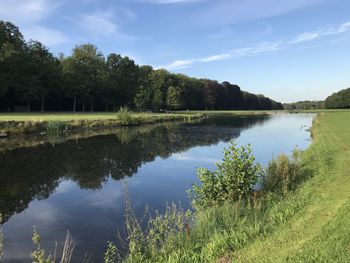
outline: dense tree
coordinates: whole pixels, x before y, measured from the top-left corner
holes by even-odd
[[[320,109],[324,108],[324,101],[300,101],[292,103],[287,103],[283,104],[284,109],[289,110],[305,110]]]
[[[325,107],[328,108],[350,108],[350,88],[346,88],[348,89],[344,89],[336,93],[334,93],[325,100]]]
[[[138,66],[132,59],[113,53],[106,57],[92,44],[86,44],[74,47],[70,56],[61,55],[57,58],[43,45],[37,41],[26,42],[16,26],[8,22],[0,21],[0,110],[46,110],[80,110],[85,111],[86,105],[90,105],[90,110],[113,110],[125,105],[142,110],[161,110],[165,109],[178,110],[208,110],[271,109],[283,109],[282,105],[261,95],[256,95],[241,91],[240,87],[227,82],[220,83],[214,80],[198,79],[181,74],[173,74],[164,69],[155,70],[150,66]]]
[[[0,21],[0,103],[3,103],[0,107],[8,109],[13,108],[15,103],[14,97],[17,89],[23,86],[25,82],[24,78],[25,60],[25,49],[26,45],[23,36],[20,32],[18,28],[14,25],[8,22]]]
[[[91,111],[93,111],[93,105],[95,101],[96,94],[99,93],[99,89],[103,84],[106,71],[105,70],[105,62],[103,54],[97,50],[96,46],[89,44],[84,44],[86,45],[77,46],[73,49],[73,53],[71,57],[69,57],[63,61],[63,72],[67,82],[67,94],[73,97],[74,102],[73,105],[73,111],[76,111],[77,96],[79,96],[83,106],[83,111],[85,111],[85,104],[90,104]]]

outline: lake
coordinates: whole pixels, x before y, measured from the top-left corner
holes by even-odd
[[[46,143],[0,152],[0,211],[4,236],[5,262],[29,262],[31,253],[33,225],[39,231],[44,249],[54,251],[56,240],[60,248],[68,229],[77,243],[74,255],[74,261],[87,256],[94,262],[100,262],[108,240],[117,242],[116,236],[119,231],[123,236],[125,196],[127,192],[136,215],[141,217],[147,204],[151,211],[163,211],[167,203],[180,203],[183,208],[190,208],[190,200],[185,192],[197,181],[196,169],[200,167],[215,169],[215,163],[222,159],[224,149],[233,138],[238,145],[251,144],[257,160],[263,167],[275,156],[281,153],[290,153],[296,146],[300,149],[306,149],[311,142],[310,133],[307,129],[311,127],[314,114],[277,114],[273,115],[233,116],[212,117],[185,123],[170,123],[117,129],[109,134],[95,135],[88,138],[77,138],[55,143]]]

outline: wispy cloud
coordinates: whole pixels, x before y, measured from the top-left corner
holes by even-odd
[[[134,36],[126,34],[122,32],[119,25],[116,20],[116,17],[113,11],[107,9],[107,11],[84,14],[79,15],[77,18],[72,19],[71,17],[67,19],[79,25],[81,29],[85,31],[89,36],[91,38],[97,39],[109,37],[107,38],[113,38],[125,40],[132,41],[136,39]],[[131,19],[134,19],[134,14],[126,9],[123,9],[123,13]]]
[[[166,65],[157,68],[165,68],[169,70],[174,70],[186,68],[192,65],[200,63],[205,63],[224,60],[236,58],[241,57],[258,55],[263,54],[276,52],[284,49],[290,46],[312,41],[322,38],[327,36],[336,35],[347,32],[350,28],[350,21],[340,25],[337,27],[328,27],[315,31],[302,33],[288,41],[274,42],[267,42],[261,43],[251,47],[241,48],[236,49],[223,53],[211,55],[206,57],[202,57],[186,59],[176,60]]]
[[[168,65],[157,67],[160,68],[165,68],[171,70],[182,69],[198,63],[204,63],[217,61],[235,58],[240,57],[256,55],[260,54],[269,53],[277,51],[281,49],[281,45],[278,43],[269,43],[265,42],[251,47],[235,49],[230,51],[226,53],[217,54],[205,57],[194,58],[183,60],[176,60]]]
[[[346,32],[350,27],[350,22],[347,22],[342,24],[337,27],[328,27],[318,30],[309,32],[305,32],[297,36],[293,39],[292,38],[291,44],[297,44],[305,42],[308,42],[327,36],[335,35]]]
[[[200,2],[209,1],[207,0],[142,0],[143,2],[147,2],[155,4],[170,4],[185,3],[189,3]]]
[[[48,0],[0,0],[0,15],[1,19],[14,23],[19,26],[25,37],[27,39],[31,38],[42,42],[46,45],[54,45],[61,44],[68,41],[68,38],[65,34],[58,30],[44,26],[42,22],[49,18],[55,11],[60,5],[56,1]]]
[[[59,45],[65,43],[69,41],[69,38],[64,34],[60,31],[35,25],[27,29],[23,30],[23,34],[27,40],[28,39],[39,40],[44,43],[48,46]]]
[[[247,0],[243,1],[221,0],[216,0],[202,8],[195,11],[192,15],[194,20],[200,25],[209,25],[213,26],[222,25],[228,25],[240,22],[277,16],[312,6],[328,0],[283,0],[285,1],[277,0]]]

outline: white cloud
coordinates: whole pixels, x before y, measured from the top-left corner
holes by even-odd
[[[108,10],[109,11],[91,13],[89,14],[83,14],[77,17],[77,19],[69,19],[69,20],[78,24],[84,31],[88,33],[90,37],[97,39],[105,37],[108,37],[120,39],[132,41],[136,39],[136,37],[122,33],[119,26],[116,21],[116,17],[112,11]],[[126,15],[130,17],[134,14],[129,11]],[[123,12],[126,13],[125,9]]]
[[[27,30],[25,29],[23,30],[23,34],[26,39],[39,40],[44,44],[48,46],[60,45],[69,41],[68,37],[60,31],[43,27],[36,25],[34,25]]]
[[[292,39],[291,44],[297,44],[305,42],[309,42],[318,39],[322,37],[344,33],[350,28],[350,22],[347,22],[342,24],[337,27],[327,27],[316,31],[306,32],[303,33]]]
[[[9,21],[15,23],[31,23],[42,20],[46,18],[57,8],[57,3],[47,0],[0,0],[0,15],[1,19]]]
[[[217,163],[222,162],[220,161],[222,160],[208,157],[202,157],[191,155],[193,154],[186,152],[182,152],[184,153],[177,153],[173,154],[170,158],[180,161],[189,161],[202,162],[213,163]]]
[[[198,63],[205,63],[224,60],[231,59],[239,57],[250,56],[275,52],[279,51],[288,47],[289,46],[295,45],[316,40],[326,36],[336,35],[341,34],[347,32],[350,28],[350,21],[342,24],[337,27],[327,27],[323,29],[315,31],[309,32],[305,32],[293,38],[292,40],[283,42],[266,42],[250,47],[234,49],[225,53],[216,54],[205,57],[194,58],[188,59],[176,60],[170,64],[158,67],[159,68],[165,68],[169,70],[173,70],[182,69]]]
[[[52,15],[59,6],[56,1],[48,0],[1,0],[0,5],[0,15],[1,19],[11,22],[20,27],[20,30],[23,32],[24,36],[27,40],[31,39],[40,41],[46,45],[55,45],[64,43],[68,41],[68,38],[63,32],[42,25],[44,21]]]
[[[235,49],[226,53],[217,54],[205,57],[195,58],[183,60],[177,60],[167,65],[158,67],[159,68],[165,68],[169,70],[175,70],[185,68],[197,63],[204,63],[218,61],[227,59],[231,59],[237,57],[249,56],[273,52],[277,51],[281,49],[281,45],[278,43],[262,43],[255,46],[246,48]]]
[[[144,0],[142,1],[156,4],[168,4],[185,3],[189,3],[198,2],[209,1],[207,0]]]
[[[318,4],[328,0],[283,0],[285,1],[277,0],[246,0],[242,1],[224,0],[211,1],[211,4],[197,10],[193,13],[193,17],[196,22],[201,25],[227,25],[236,23],[246,21],[277,16]]]

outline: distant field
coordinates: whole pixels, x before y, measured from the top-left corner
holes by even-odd
[[[201,117],[203,115],[192,113],[183,114],[177,113],[137,113],[129,112],[125,115],[121,115],[117,113],[67,113],[36,113],[4,113],[0,114],[0,133],[17,134],[46,132],[49,124],[53,122],[56,126],[60,123],[66,127],[66,130],[88,129],[103,128],[111,128],[119,126],[139,125],[170,121],[176,121],[187,120]]]
[[[34,113],[0,113],[0,121],[59,121],[82,120],[109,120],[117,118],[117,113],[102,113],[97,112],[91,113],[64,113],[60,112],[44,113],[32,112]],[[177,116],[179,117],[183,115],[185,117],[189,115],[185,114],[157,113],[131,113],[132,117],[139,118],[164,118]],[[190,113],[193,114],[193,112]]]

